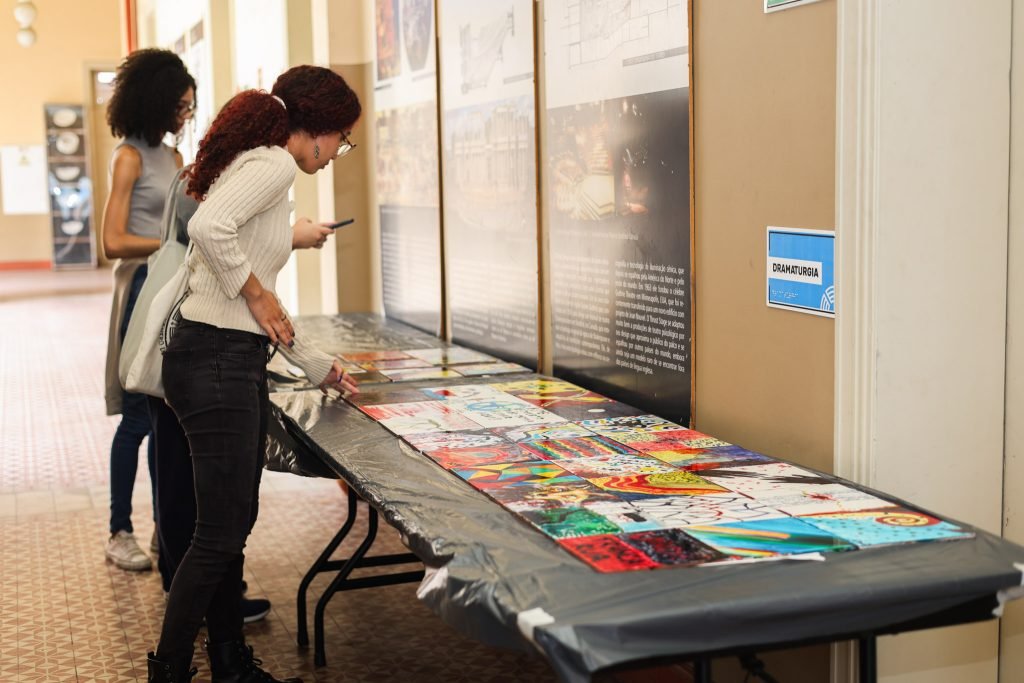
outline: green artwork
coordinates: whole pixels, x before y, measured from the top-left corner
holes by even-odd
[[[599,514],[580,508],[548,508],[528,511],[519,513],[535,526],[548,535],[556,539],[592,536],[611,533],[620,533],[621,529]]]

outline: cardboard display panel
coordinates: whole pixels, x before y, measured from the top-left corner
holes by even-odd
[[[689,424],[691,380],[689,66],[687,3],[681,0],[638,6],[551,0],[544,4],[546,127],[547,149],[543,150],[546,223],[549,230],[554,373],[561,377],[684,424]]]
[[[375,0],[376,39],[376,85],[377,188],[380,216],[384,308],[389,316],[436,334],[441,331],[441,255],[434,8],[432,0]]]
[[[534,71],[533,4],[530,0],[501,0],[482,3],[475,0],[442,0],[439,5],[441,63],[443,200],[447,286],[453,340],[529,366],[537,367],[538,285],[536,183],[536,139]]]

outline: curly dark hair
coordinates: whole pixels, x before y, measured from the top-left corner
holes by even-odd
[[[116,73],[114,92],[108,104],[107,121],[115,137],[141,136],[150,146],[158,146],[165,133],[177,131],[178,103],[189,88],[196,89],[196,83],[179,57],[171,51],[159,49],[142,49],[129,54],[119,66]]]
[[[341,76],[327,68],[304,65],[291,68],[277,78],[270,93],[254,90],[243,91],[231,99],[216,116],[200,145],[195,162],[189,174],[188,193],[202,202],[214,182],[228,165],[242,152],[262,146],[285,146],[290,135],[299,130],[313,136],[336,132],[347,132],[358,120],[362,111],[358,97]]]

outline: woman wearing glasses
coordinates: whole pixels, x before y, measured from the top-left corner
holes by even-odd
[[[145,396],[121,391],[117,370],[122,340],[147,273],[146,258],[159,247],[161,222],[167,189],[183,163],[176,149],[163,143],[166,134],[178,134],[194,112],[196,83],[178,56],[166,50],[148,49],[131,53],[117,69],[114,91],[108,105],[107,120],[114,136],[123,138],[113,152],[110,169],[110,193],[104,210],[102,244],[107,258],[118,259],[114,268],[114,292],[107,357],[106,384],[107,413],[123,415],[112,440],[110,466],[110,537],[105,550],[106,557],[123,570],[149,570],[152,562],[139,546],[133,534],[131,501],[141,442],[151,431]],[[153,440],[150,436],[148,463],[153,481]]]
[[[205,616],[208,634],[207,645],[213,680],[242,683],[278,681],[262,670],[242,635],[241,601],[243,548],[256,517],[266,435],[268,402],[266,364],[270,352],[278,347],[323,390],[358,391],[338,360],[309,346],[295,332],[274,291],[277,274],[286,263],[292,246],[288,193],[297,169],[311,175],[353,148],[347,137],[361,115],[359,99],[340,76],[324,68],[300,65],[279,76],[270,94],[250,90],[235,96],[216,117],[202,142],[190,176],[188,192],[201,202],[187,229],[194,246],[189,259],[189,293],[181,307],[182,319],[164,355],[163,377],[167,400],[184,429],[192,456],[198,519],[192,544],[174,575],[157,651],[148,655],[149,680],[170,683],[189,680],[194,640]]]

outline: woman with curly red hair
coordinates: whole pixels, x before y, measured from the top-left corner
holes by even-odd
[[[250,90],[235,96],[218,115],[201,143],[187,189],[201,202],[187,229],[194,246],[189,258],[189,293],[181,307],[182,319],[163,357],[163,379],[167,400],[184,429],[192,456],[198,519],[192,543],[172,581],[158,648],[148,656],[149,681],[189,681],[194,640],[205,617],[208,632],[207,647],[214,683],[282,683],[262,670],[243,638],[241,610],[243,547],[257,516],[259,483],[263,463],[269,403],[266,370],[269,347],[279,348],[323,390],[358,391],[338,360],[302,342],[273,291],[277,275],[286,262],[292,247],[288,194],[297,168],[311,175],[354,148],[348,137],[362,112],[357,96],[339,75],[321,67],[299,66],[280,75],[269,94]]]

